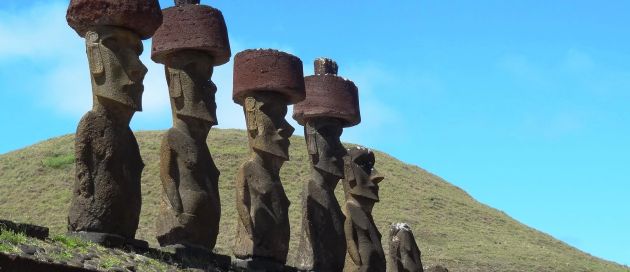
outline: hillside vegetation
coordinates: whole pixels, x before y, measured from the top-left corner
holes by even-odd
[[[381,202],[375,206],[374,215],[383,237],[383,244],[387,250],[389,225],[394,222],[406,222],[411,225],[422,252],[425,266],[443,264],[452,271],[472,272],[509,271],[564,271],[568,272],[591,271],[605,272],[630,271],[627,267],[593,257],[547,235],[517,222],[505,214],[476,201],[463,191],[440,178],[416,166],[406,164],[378,151],[376,168],[387,178],[381,183]],[[52,233],[64,233],[74,174],[73,157],[73,135],[66,135],[0,156],[0,218],[48,226]],[[220,235],[216,251],[229,255],[236,221],[234,182],[235,174],[240,164],[247,158],[248,153],[246,133],[239,130],[224,130],[212,129],[207,142],[221,172],[220,185],[222,212]],[[142,179],[143,207],[137,238],[148,240],[155,247],[154,228],[161,192],[158,165],[162,131],[136,132],[145,165]],[[296,253],[301,219],[301,188],[309,177],[309,166],[303,137],[292,137],[291,160],[282,169],[282,180],[292,204],[290,208],[291,232],[291,253]]]

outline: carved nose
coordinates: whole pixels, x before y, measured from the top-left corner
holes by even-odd
[[[133,63],[130,66],[129,71],[128,69],[129,74],[128,74],[131,81],[136,82],[142,82],[145,76],[148,71],[147,67],[138,60]]]
[[[373,168],[371,173],[370,176],[370,180],[375,184],[377,184],[381,182],[384,178],[377,170]]]
[[[278,130],[278,133],[282,136],[286,138],[290,138],[293,134],[295,130],[289,123],[285,123],[285,125]]]

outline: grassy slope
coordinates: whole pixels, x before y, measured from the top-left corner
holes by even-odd
[[[389,224],[393,222],[406,222],[411,225],[422,249],[424,265],[444,264],[452,271],[597,271],[630,271],[630,269],[590,256],[544,234],[521,224],[503,213],[477,202],[460,189],[418,167],[405,164],[383,153],[377,153],[377,169],[387,178],[381,185],[381,203],[377,204],[374,213],[379,228],[384,235],[383,243],[386,249]],[[73,154],[73,138],[71,134],[37,144],[30,147],[0,156],[0,218],[49,226],[54,233],[65,232],[67,211],[73,180],[73,164],[68,162],[68,155]],[[247,156],[247,139],[243,131],[212,129],[208,142],[215,161],[221,171],[220,187],[223,215],[217,251],[229,254],[230,242],[234,236],[235,214],[233,183],[236,170]],[[161,132],[137,132],[137,136],[146,166],[142,177],[143,199],[142,216],[137,236],[155,245],[156,241],[153,236],[154,224],[161,192],[158,167]],[[291,244],[292,252],[296,251],[300,225],[300,196],[302,184],[308,179],[309,168],[303,137],[294,137],[291,148],[292,160],[282,168],[283,184],[292,203],[290,208],[292,236]]]

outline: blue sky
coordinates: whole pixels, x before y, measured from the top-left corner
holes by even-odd
[[[520,221],[596,256],[630,265],[630,174],[630,21],[628,1],[432,1],[402,0],[392,4],[388,1],[233,1],[201,1],[221,9],[227,21],[234,53],[249,48],[278,48],[303,58],[306,74],[312,74],[312,60],[323,55],[338,60],[341,75],[354,80],[360,88],[363,123],[344,132],[343,139],[385,151],[406,162],[419,165],[467,191],[478,200],[503,211]],[[73,132],[79,119],[91,106],[91,95],[83,42],[67,25],[64,18],[67,1],[0,1],[0,122],[3,132],[0,138],[0,154],[53,137]],[[162,67],[150,61],[148,49],[142,58],[150,70],[145,80],[144,111],[135,116],[131,126],[137,130],[170,128],[170,113]],[[231,62],[217,69],[213,78],[219,89],[217,94],[220,128],[244,128],[242,110],[231,101]],[[163,7],[172,5],[172,1],[160,1]]]

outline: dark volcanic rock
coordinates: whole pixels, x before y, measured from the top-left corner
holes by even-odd
[[[32,246],[28,245],[20,245],[19,247],[22,252],[28,255],[34,255],[37,251],[37,247]]]
[[[48,238],[49,234],[49,229],[45,227],[35,225],[27,224],[16,223],[11,221],[5,220],[0,220],[0,226],[6,229],[11,230],[17,233],[22,233],[27,236],[42,240]]]
[[[200,4],[200,0],[175,0],[175,5],[177,6],[193,4]]]
[[[448,272],[450,271],[446,268],[440,265],[439,265],[432,267],[426,270],[426,272]]]
[[[20,271],[37,272],[49,272],[53,271],[58,272],[96,272],[99,270],[95,270],[78,267],[69,266],[64,264],[59,264],[44,262],[24,257],[13,255],[8,255],[0,253],[0,267],[1,271],[16,272]]]

